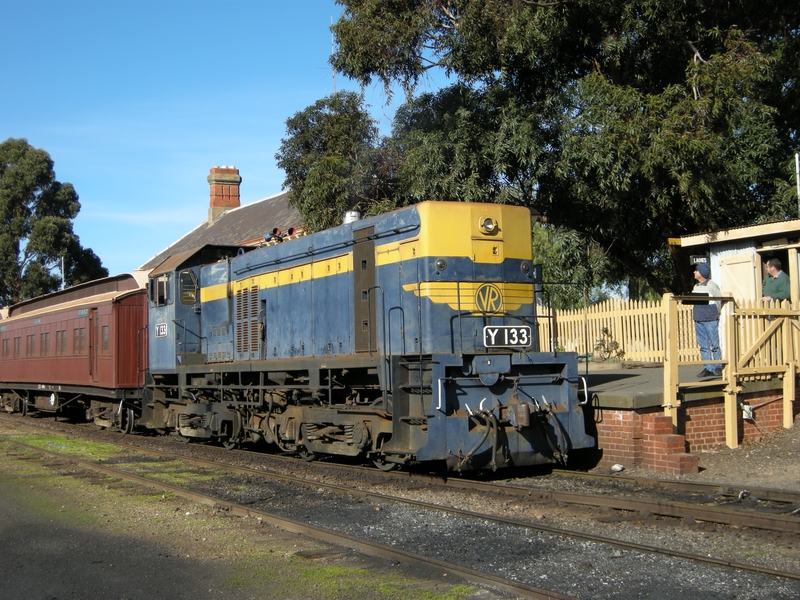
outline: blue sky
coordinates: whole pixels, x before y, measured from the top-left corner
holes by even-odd
[[[241,200],[243,204],[281,192],[284,175],[273,159],[285,134],[285,119],[333,91],[332,73],[327,61],[331,52],[330,22],[342,12],[333,0],[225,0],[0,0],[0,139],[23,138],[52,155],[58,180],[74,184],[83,205],[74,227],[84,246],[92,248],[112,274],[131,271],[206,219],[209,199],[208,170],[214,165],[236,165],[242,177]],[[385,106],[381,89],[366,89],[366,99],[386,133],[393,108]],[[336,88],[359,90],[355,84],[337,76]]]

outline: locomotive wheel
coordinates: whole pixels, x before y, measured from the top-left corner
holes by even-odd
[[[317,459],[318,457],[314,452],[309,450],[306,447],[302,446],[297,448],[297,452],[300,457],[307,462],[311,462]]]
[[[376,467],[382,471],[386,472],[391,471],[399,467],[399,464],[386,461],[383,457],[373,458],[373,463]]]

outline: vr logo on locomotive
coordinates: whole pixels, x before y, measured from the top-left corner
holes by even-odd
[[[491,284],[483,284],[477,289],[475,297],[475,304],[479,311],[485,314],[497,314],[503,312],[503,301],[502,294],[498,286]]]

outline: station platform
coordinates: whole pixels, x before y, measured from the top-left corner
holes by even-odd
[[[660,363],[624,363],[584,363],[579,366],[579,374],[586,377],[590,393],[595,407],[636,410],[662,406],[664,390],[664,369]],[[727,383],[720,378],[697,379],[697,373],[703,369],[702,365],[688,365],[680,367],[679,374],[682,383],[683,401],[694,401],[721,397]],[[776,378],[754,381],[743,381],[739,383],[744,393],[764,392],[782,389],[782,380]]]

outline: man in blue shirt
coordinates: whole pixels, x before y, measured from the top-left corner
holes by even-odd
[[[722,364],[709,362],[721,358],[719,338],[719,301],[710,301],[705,304],[694,304],[693,309],[693,317],[697,342],[700,348],[701,357],[706,363],[703,370],[698,374],[699,378],[718,376],[722,375]],[[721,291],[717,284],[710,279],[710,268],[708,264],[702,263],[695,266],[694,278],[697,282],[692,291],[696,293],[704,294],[710,297],[721,297]]]

